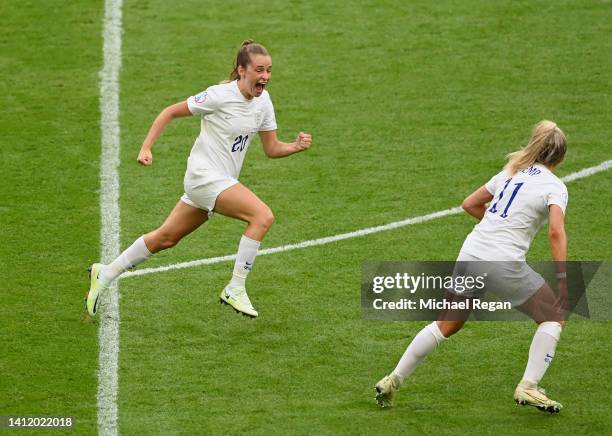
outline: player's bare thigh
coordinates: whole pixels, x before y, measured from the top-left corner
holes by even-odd
[[[275,220],[270,208],[256,195],[242,184],[238,183],[225,190],[218,196],[215,204],[214,211],[228,217],[237,218],[249,223],[245,232],[246,237],[261,241]]]

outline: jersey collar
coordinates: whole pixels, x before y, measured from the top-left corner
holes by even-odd
[[[235,92],[243,102],[250,104],[250,103],[254,102],[254,101],[256,97],[254,97],[250,100],[245,97],[240,90],[238,86],[238,80],[235,80],[231,82],[231,83]]]

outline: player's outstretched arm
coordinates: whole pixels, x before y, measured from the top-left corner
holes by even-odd
[[[465,198],[462,204],[462,208],[469,214],[479,220],[482,220],[486,212],[487,203],[493,199],[493,195],[488,191],[484,185]]]
[[[312,140],[312,135],[300,131],[294,143],[285,143],[279,140],[278,141],[276,130],[270,131],[260,131],[259,134],[265,154],[271,158],[279,158],[291,155],[292,154],[306,150],[311,146]]]
[[[149,166],[153,164],[152,147],[157,138],[161,133],[174,118],[193,115],[189,109],[186,100],[167,107],[156,117],[141,147],[137,160],[141,164],[145,166]]]

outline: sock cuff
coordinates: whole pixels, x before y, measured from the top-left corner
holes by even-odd
[[[446,341],[448,338],[445,337],[440,330],[438,326],[436,321],[435,321],[425,327],[432,333],[435,338],[438,345],[444,341]]]
[[[151,256],[152,254],[148,248],[144,240],[144,235],[142,235],[135,241],[143,250],[146,254],[147,257]]]
[[[259,248],[261,241],[258,241],[250,238],[243,234],[240,241],[241,245],[243,243],[249,244],[247,245],[252,246],[255,248]]]
[[[554,321],[547,321],[540,323],[535,333],[544,333],[549,335],[553,337],[557,342],[560,338],[560,336],[562,329],[561,323]]]

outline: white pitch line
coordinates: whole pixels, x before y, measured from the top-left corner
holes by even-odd
[[[294,250],[309,247],[326,244],[338,241],[367,235],[425,222],[447,216],[458,214],[462,212],[461,206],[440,211],[387,224],[322,238],[260,250],[258,256]],[[158,267],[141,269],[124,273],[121,278],[131,277],[173,270],[199,266],[208,265],[235,260],[236,254],[223,256],[201,259]],[[598,165],[580,170],[569,174],[561,179],[565,182],[569,182],[588,177],[592,175],[612,168],[612,160],[607,160]]]
[[[100,198],[101,224],[101,262],[108,263],[120,254],[120,220],[119,197],[120,190],[118,168],[120,161],[119,92],[121,59],[122,0],[106,0],[103,27],[103,65],[99,74],[100,86],[101,141]],[[106,296],[102,301],[99,330],[99,361],[97,403],[98,413],[97,417],[98,431],[99,435],[118,435],[118,413],[117,404],[118,382],[119,324],[119,308],[118,285],[116,280],[105,292]]]
[[[592,175],[612,168],[612,160],[607,160],[595,166],[586,168],[573,173],[571,173],[561,178],[561,180],[567,183],[576,180],[588,177]]]

